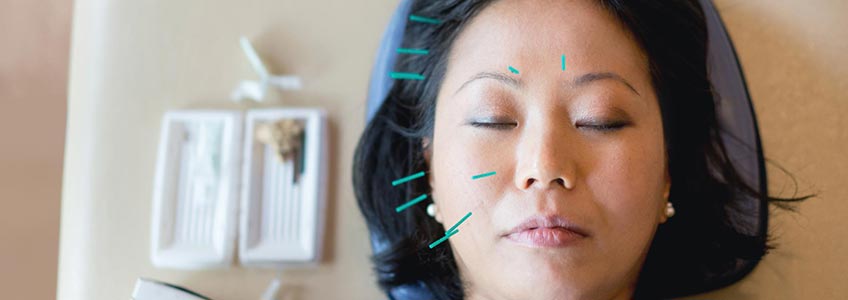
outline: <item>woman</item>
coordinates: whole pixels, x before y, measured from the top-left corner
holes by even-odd
[[[382,234],[388,248],[375,254],[374,261],[383,289],[419,282],[438,299],[650,299],[685,294],[691,282],[716,278],[741,264],[759,260],[769,248],[764,238],[741,231],[746,196],[773,201],[797,201],[803,198],[779,199],[761,195],[742,180],[728,157],[719,135],[716,106],[706,68],[706,30],[703,12],[696,1],[537,0],[415,1],[412,14],[438,19],[409,23],[404,34],[404,48],[428,49],[427,55],[401,55],[395,70],[422,74],[423,78],[398,80],[361,138],[355,157],[354,184],[360,207],[372,232]],[[390,185],[393,180],[424,170],[425,177]],[[433,203],[403,207],[404,203],[425,194]]]

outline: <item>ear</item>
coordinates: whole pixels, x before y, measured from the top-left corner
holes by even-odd
[[[431,138],[427,137],[423,137],[421,143],[422,151],[425,161],[430,166],[432,147],[431,149],[432,143]]]
[[[670,195],[671,181],[670,173],[669,173],[667,169],[666,168],[665,175],[665,181],[664,179],[665,185],[664,183],[663,198],[668,201]]]
[[[433,202],[436,206],[435,214],[434,218],[438,223],[442,224],[442,217],[441,212],[438,208],[438,204],[436,203],[434,179],[430,170],[432,170],[431,166],[432,158],[432,138],[426,137],[422,139],[422,144],[421,144],[423,156],[428,167],[428,171],[429,175],[428,178],[428,182],[431,191],[430,196]]]
[[[421,142],[422,152],[423,157],[428,168],[427,173],[430,173],[431,168],[432,156],[432,139],[428,137],[424,137]],[[434,187],[433,176],[428,176],[428,182],[432,190]]]
[[[668,202],[670,194],[671,183],[671,179],[670,174],[666,167],[664,178],[663,197],[663,201],[661,201],[660,212],[660,224],[665,223],[668,218],[666,215],[666,206]]]

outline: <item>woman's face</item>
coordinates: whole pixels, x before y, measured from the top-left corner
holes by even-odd
[[[553,1],[503,0],[490,5],[471,21],[454,43],[444,80],[438,95],[434,132],[427,158],[430,164],[432,196],[438,207],[437,218],[447,230],[469,212],[473,213],[449,240],[470,299],[624,299],[630,297],[655,230],[665,219],[665,203],[670,186],[659,106],[650,81],[647,59],[625,28],[593,1]],[[473,175],[496,171],[493,176],[471,180]],[[580,229],[567,230],[558,221],[569,222]],[[566,55],[566,70],[562,69],[561,55]],[[522,228],[526,220],[539,221]],[[509,71],[511,65],[519,74]]]

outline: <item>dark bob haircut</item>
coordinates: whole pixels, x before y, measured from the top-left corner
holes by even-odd
[[[746,275],[771,247],[766,234],[749,234],[743,221],[760,218],[744,208],[744,201],[758,200],[787,207],[785,203],[809,198],[774,198],[745,182],[731,161],[720,136],[721,128],[716,116],[717,98],[713,91],[707,69],[707,31],[703,9],[696,0],[597,0],[599,4],[615,17],[634,38],[648,58],[651,79],[660,107],[672,186],[669,200],[674,203],[678,215],[658,228],[639,278],[634,297],[638,299],[654,299],[687,295],[725,286]],[[353,182],[358,204],[372,234],[378,234],[387,247],[372,256],[379,284],[386,291],[401,285],[414,284],[429,290],[436,299],[463,299],[464,289],[451,247],[441,247],[421,252],[429,243],[445,234],[442,226],[430,218],[420,204],[400,214],[393,209],[416,196],[431,193],[427,180],[417,180],[398,187],[387,186],[393,180],[429,168],[424,159],[423,140],[433,135],[436,96],[446,71],[449,49],[458,35],[473,17],[494,1],[490,0],[417,0],[412,5],[413,14],[436,17],[444,22],[437,25],[410,23],[405,27],[403,47],[430,49],[430,55],[407,55],[398,57],[395,70],[417,72],[426,76],[427,80],[408,80],[396,81],[364,132],[356,149],[353,170]]]

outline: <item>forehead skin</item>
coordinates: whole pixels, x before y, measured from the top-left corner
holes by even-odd
[[[646,101],[655,98],[650,80],[648,69],[647,58],[629,33],[611,14],[594,1],[571,1],[539,0],[507,1],[494,2],[472,20],[460,34],[452,46],[448,62],[449,66],[438,99],[449,99],[463,83],[480,71],[498,71],[510,74],[507,66],[513,66],[519,71],[521,79],[530,85],[535,80],[556,80],[569,81],[586,72],[614,72],[627,79]],[[566,56],[567,70],[563,73],[560,62],[561,54]],[[537,22],[526,22],[526,20],[545,20]],[[535,73],[539,76],[528,76]]]

